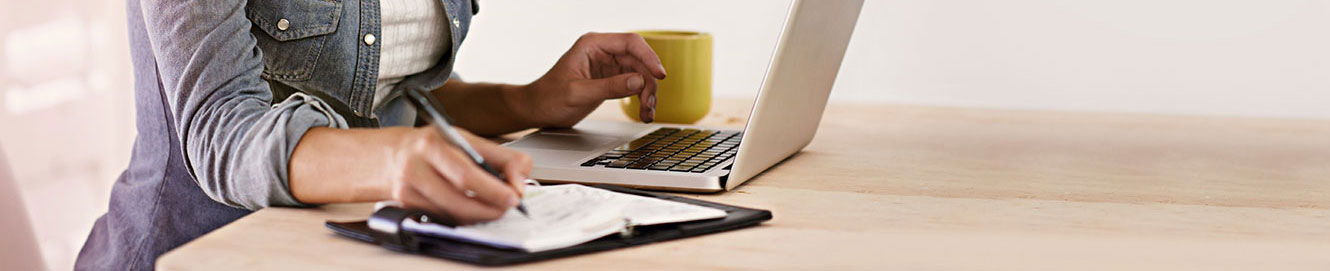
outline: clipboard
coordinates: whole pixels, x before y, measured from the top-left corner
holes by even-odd
[[[539,261],[597,252],[713,233],[743,228],[757,225],[772,218],[772,213],[767,210],[753,209],[610,185],[599,184],[592,187],[618,192],[720,209],[726,212],[725,218],[645,226],[628,226],[615,235],[610,235],[569,247],[537,252],[530,252],[514,249],[505,249],[426,235],[418,235],[402,229],[401,223],[406,219],[416,219],[425,213],[393,207],[386,207],[375,212],[369,219],[364,221],[342,222],[326,221],[325,226],[337,234],[356,240],[379,245],[391,250],[441,258],[484,266],[497,266]]]

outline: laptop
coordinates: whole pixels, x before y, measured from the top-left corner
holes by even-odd
[[[794,0],[791,4],[784,25],[744,130],[719,129],[687,125],[652,124],[587,120],[570,128],[541,130],[503,145],[530,155],[535,162],[531,178],[547,182],[599,183],[649,189],[694,192],[716,192],[732,189],[803,149],[814,136],[862,6],[863,0],[806,1]]]

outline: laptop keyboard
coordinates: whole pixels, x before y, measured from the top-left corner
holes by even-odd
[[[581,164],[584,167],[594,167],[600,165],[610,168],[703,173],[736,155],[743,132],[690,129],[684,129],[664,127],[637,139]]]

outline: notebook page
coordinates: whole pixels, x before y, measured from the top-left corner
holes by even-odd
[[[451,227],[432,223],[404,222],[402,227],[414,232],[478,243],[503,248],[513,248],[535,252],[571,246],[616,233],[625,227],[629,221],[636,225],[643,225],[696,220],[700,219],[725,217],[723,210],[614,192],[575,184],[528,187],[524,201],[531,217],[524,216],[519,212],[511,210],[498,220],[460,227]]]
[[[621,197],[625,204],[622,213],[633,225],[651,225],[719,218],[725,217],[727,212],[718,209],[642,196],[612,192],[602,190]]]

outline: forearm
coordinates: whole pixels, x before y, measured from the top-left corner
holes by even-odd
[[[454,121],[453,125],[462,127],[476,134],[484,136],[492,136],[505,134],[525,129],[539,127],[523,114],[524,110],[522,94],[522,86],[501,84],[481,83],[469,83],[454,79],[449,81],[440,89],[433,91],[433,95],[443,104],[447,112]]]
[[[307,132],[296,147],[291,157],[289,167],[290,176],[289,183],[292,195],[302,203],[313,204],[380,201],[391,198],[391,179],[393,173],[389,164],[393,156],[394,151],[410,128],[396,127],[379,129],[351,129],[313,128]]]

